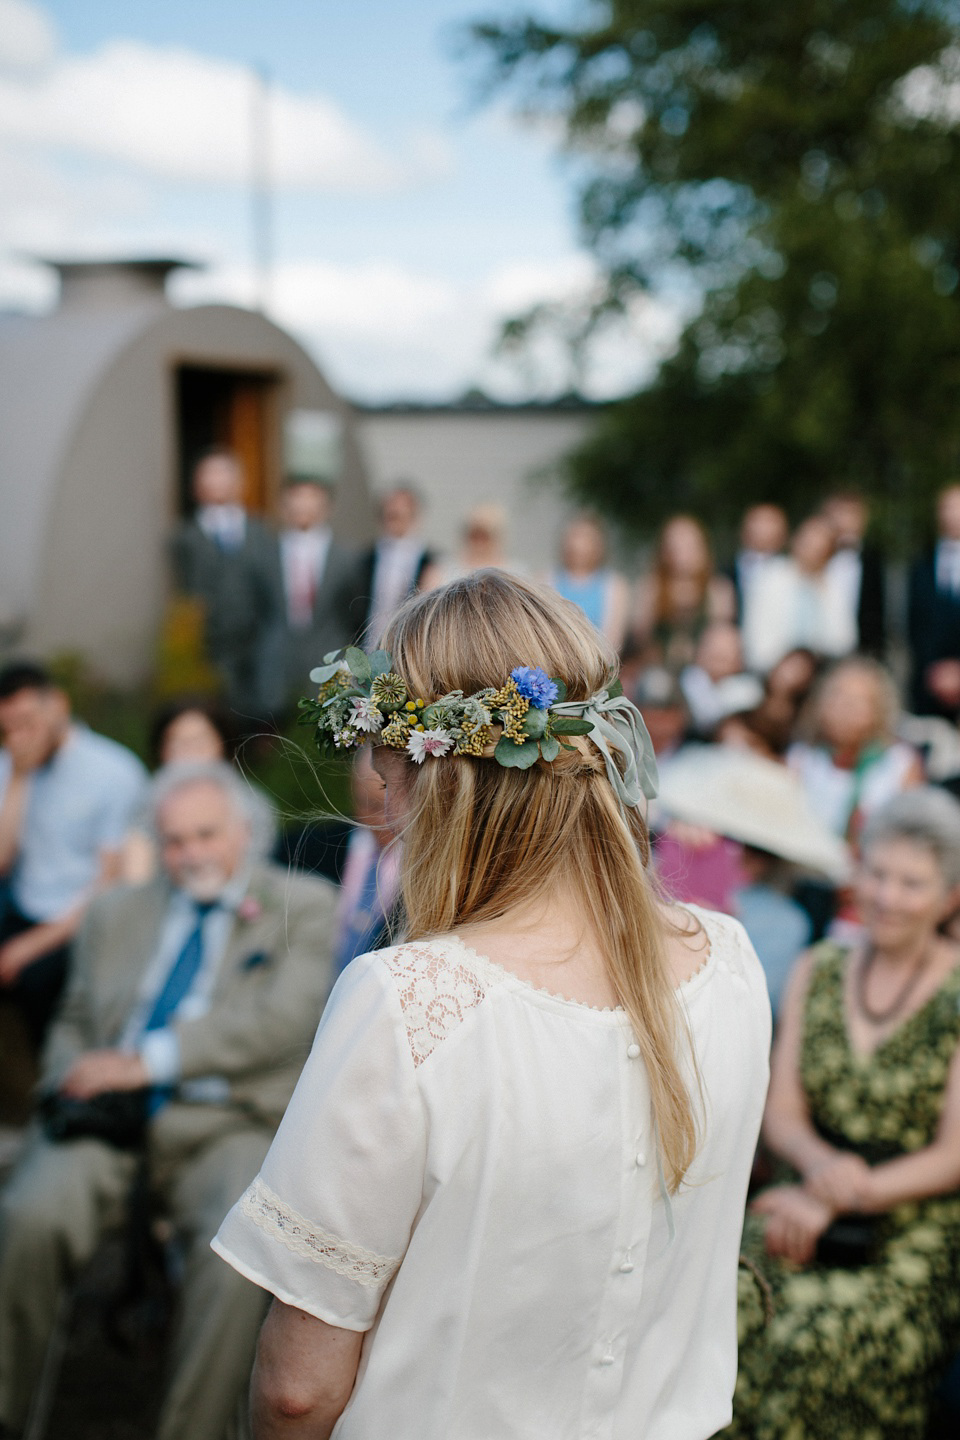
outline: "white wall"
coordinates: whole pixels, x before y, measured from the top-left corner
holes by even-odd
[[[593,417],[590,412],[485,411],[427,411],[357,412],[359,440],[374,493],[381,493],[400,478],[413,481],[427,501],[423,529],[430,543],[449,555],[456,551],[464,515],[478,503],[499,503],[509,512],[509,556],[533,573],[549,567],[554,561],[556,545],[567,507],[558,486],[548,483],[561,458],[585,436]]]

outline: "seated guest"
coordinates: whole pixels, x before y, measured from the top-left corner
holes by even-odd
[[[117,1223],[139,1164],[135,1140],[125,1149],[95,1137],[83,1103],[101,1099],[101,1113],[129,1092],[143,1102],[143,1146],[149,1149],[151,1179],[185,1248],[184,1280],[167,1389],[156,1434],[163,1440],[223,1440],[247,1383],[264,1306],[260,1290],[219,1263],[208,1245],[223,1216],[257,1171],[305,1061],[328,988],[336,891],[323,880],[294,875],[261,861],[246,785],[226,765],[197,765],[167,771],[155,785],[153,806],[164,876],[146,887],[115,889],[92,904],[76,945],[69,988],[48,1039],[41,1089],[57,1097],[45,1107],[47,1133],[34,1134],[0,1198],[0,1427],[23,1428],[63,1288],[89,1260],[107,1226]]]
[[[811,805],[833,832],[854,843],[865,818],[902,790],[920,783],[923,777],[919,756],[913,748],[895,737],[900,706],[896,687],[890,674],[876,661],[866,657],[852,657],[832,667],[823,680],[813,702],[810,742],[798,741],[787,751],[787,762],[802,780]]]
[[[0,925],[0,997],[17,1006],[39,1047],[64,983],[69,943],[96,888],[116,878],[121,843],[144,793],[146,774],[133,753],[72,719],[68,698],[42,666],[31,662],[11,663],[0,675],[0,873],[9,875],[9,902]]]
[[[234,759],[238,738],[232,715],[216,702],[206,699],[188,697],[172,701],[162,706],[153,719],[150,732],[150,756],[154,769],[169,764],[211,762]]]
[[[182,699],[163,706],[155,716],[150,732],[150,753],[155,768],[186,763],[212,763],[232,758],[237,739],[232,717],[215,702],[198,699]],[[142,884],[153,878],[158,868],[157,850],[147,814],[138,816],[122,843],[119,880],[127,884]]]
[[[752,1206],[743,1246],[769,1285],[763,1306],[752,1278],[742,1277],[740,1361],[732,1424],[723,1437],[794,1437],[798,1440],[923,1440],[932,1395],[960,1340],[960,949],[940,928],[956,907],[960,879],[960,805],[943,792],[924,788],[899,796],[870,819],[863,834],[857,889],[866,934],[852,949],[827,941],[802,956],[791,977],[774,1052],[763,1136],[775,1157],[789,1168],[790,1181],[767,1190]]]
[[[744,673],[743,649],[739,628],[730,622],[717,621],[707,626],[700,637],[692,664],[684,668],[680,676],[680,685],[690,710],[693,728],[702,735],[708,735],[729,715],[753,710],[763,699],[763,686],[754,676]]]
[[[807,802],[799,781],[785,766],[742,746],[718,744],[686,747],[663,765],[656,809],[659,830],[656,854],[658,874],[669,895],[683,902],[703,903],[703,897],[740,919],[763,965],[773,1012],[777,1014],[784,983],[796,957],[811,940],[810,918],[789,892],[798,873],[820,875],[833,884],[845,880],[850,869],[847,847],[829,832]]]

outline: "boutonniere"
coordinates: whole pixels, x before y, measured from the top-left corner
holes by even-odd
[[[236,913],[238,918],[247,923],[252,923],[259,919],[263,912],[263,907],[260,901],[252,895],[247,895],[237,907]]]

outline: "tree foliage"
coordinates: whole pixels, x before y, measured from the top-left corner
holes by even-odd
[[[777,498],[799,511],[832,486],[856,486],[876,496],[887,531],[901,537],[928,507],[930,492],[960,467],[960,5],[940,0],[677,0],[595,0],[573,28],[554,27],[531,16],[476,24],[473,32],[490,57],[494,82],[514,86],[526,108],[558,118],[586,176],[580,190],[580,223],[607,276],[602,308],[622,306],[631,294],[684,283],[703,299],[650,388],[610,407],[570,467],[573,490],[637,530],[683,505],[722,522],[752,499]]]

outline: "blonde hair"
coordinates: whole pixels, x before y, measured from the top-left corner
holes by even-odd
[[[491,921],[553,887],[560,876],[577,891],[584,912],[600,941],[609,979],[631,1022],[648,1071],[653,1109],[668,1187],[676,1192],[697,1148],[693,1110],[678,1058],[681,1016],[663,943],[666,927],[648,871],[649,837],[639,810],[623,814],[600,755],[587,739],[579,738],[575,748],[523,772],[470,756],[410,766],[411,818],[404,832],[401,884],[410,938],[426,938],[466,924]],[[577,608],[551,591],[495,569],[484,569],[407,602],[388,627],[382,642],[413,693],[428,699],[458,688],[468,694],[489,685],[500,685],[517,665],[537,666],[565,682],[570,700],[586,700],[614,679],[617,656]]]

